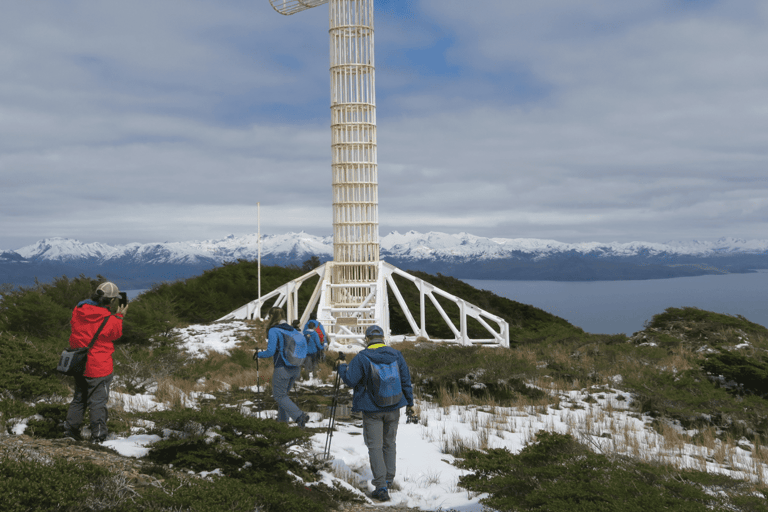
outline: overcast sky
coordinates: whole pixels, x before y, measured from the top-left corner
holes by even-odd
[[[768,3],[764,0],[376,0],[376,65],[380,232],[417,230],[511,238],[530,237],[575,242],[710,240],[725,236],[768,239]],[[328,9],[326,5],[287,17],[274,12],[267,0],[39,0],[4,4],[0,28],[0,249],[15,249],[53,235],[109,243],[199,240],[257,232],[256,205],[260,201],[262,234],[301,231],[324,236],[332,234],[330,148]]]

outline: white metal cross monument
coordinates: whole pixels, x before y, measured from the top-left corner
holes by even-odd
[[[392,291],[410,326],[414,337],[419,336],[435,340],[509,347],[509,328],[505,321],[379,259],[378,202],[374,47],[374,0],[269,0],[273,8],[281,14],[290,15],[325,3],[329,4],[330,38],[332,168],[334,260],[225,316],[221,320],[261,317],[263,307],[270,301],[270,306],[286,307],[289,321],[298,319],[303,326],[317,306],[317,319],[323,323],[331,340],[342,344],[363,340],[366,327],[376,323],[390,334],[388,289]],[[426,328],[425,305],[428,298],[454,335],[454,339],[438,340],[430,337]],[[420,319],[416,321],[394,280],[396,274],[418,288],[420,300]],[[318,283],[304,311],[299,311],[298,290],[302,282],[319,275]],[[468,318],[473,318],[488,331],[489,338],[471,339],[468,334]],[[460,312],[458,326],[453,322],[438,299],[438,295],[446,303],[454,303]]]

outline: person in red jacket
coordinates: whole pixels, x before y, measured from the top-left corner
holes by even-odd
[[[66,436],[76,440],[81,440],[80,430],[86,406],[90,412],[91,441],[102,442],[107,439],[107,404],[109,397],[109,387],[113,377],[113,363],[114,341],[122,336],[123,319],[128,308],[127,304],[118,306],[116,314],[111,314],[110,307],[120,294],[118,288],[114,283],[106,282],[101,284],[90,298],[79,303],[74,309],[71,322],[70,348],[88,347],[101,326],[101,332],[89,351],[84,375],[75,377],[75,387],[74,396],[68,410],[66,419],[63,425]]]

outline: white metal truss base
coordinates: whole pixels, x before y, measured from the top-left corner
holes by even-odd
[[[264,308],[285,307],[289,323],[298,318],[303,327],[309,319],[310,313],[317,307],[317,318],[324,326],[330,340],[344,345],[352,343],[364,345],[364,334],[367,327],[374,324],[379,325],[388,335],[390,331],[388,296],[387,290],[391,289],[413,332],[412,338],[423,337],[435,342],[449,342],[464,345],[479,345],[509,348],[509,328],[506,321],[432,285],[421,279],[405,272],[384,261],[378,261],[378,281],[368,284],[355,283],[354,288],[368,287],[368,294],[363,301],[356,305],[333,304],[330,299],[344,294],[330,293],[334,289],[344,288],[351,285],[340,285],[331,283],[334,263],[328,262],[300,277],[222,317],[219,321],[242,319],[261,319]],[[453,339],[432,339],[427,332],[425,311],[426,299],[430,300],[454,335]],[[395,274],[411,282],[419,290],[420,316],[418,323],[409,309],[394,279]],[[319,276],[319,280],[304,311],[299,311],[298,291],[301,285],[315,276]],[[455,325],[437,300],[436,295],[455,303],[460,312],[459,326]],[[473,318],[488,331],[489,338],[471,339],[468,334],[467,324],[468,318]],[[411,335],[398,338],[408,339]],[[494,323],[499,327],[495,328],[490,323]]]

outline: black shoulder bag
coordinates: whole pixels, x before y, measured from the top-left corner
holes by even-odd
[[[75,348],[68,348],[63,351],[58,365],[56,370],[64,375],[75,376],[83,376],[87,361],[88,352],[99,336],[110,317],[108,315],[101,324],[89,345],[87,347]]]

